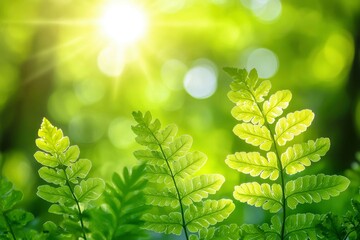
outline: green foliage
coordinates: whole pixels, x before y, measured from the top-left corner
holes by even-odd
[[[329,213],[324,216],[320,224],[317,225],[317,230],[322,239],[326,239],[333,240],[337,239],[346,240],[344,239],[352,240],[359,239],[360,235],[360,202],[356,200],[352,200],[351,203],[352,207],[352,211],[348,211],[343,217],[339,216],[332,213]]]
[[[0,177],[0,239],[6,239],[10,240],[15,239],[43,239],[44,235],[41,234],[36,231],[27,228],[28,223],[34,219],[34,216],[30,213],[22,209],[14,208],[15,205],[22,199],[23,195],[20,191],[14,189],[13,184],[3,177]]]
[[[37,195],[52,204],[49,209],[50,213],[62,215],[64,219],[60,227],[55,227],[57,226],[50,222],[43,227],[59,233],[59,238],[65,238],[76,239],[80,238],[87,239],[87,228],[84,222],[84,211],[90,207],[90,202],[99,198],[105,188],[105,184],[103,180],[99,178],[86,178],[92,166],[91,161],[86,159],[79,159],[80,151],[77,146],[70,146],[70,142],[68,137],[64,136],[62,130],[54,127],[45,117],[38,132],[39,137],[36,141],[36,145],[40,150],[33,154],[36,160],[43,165],[39,170],[40,177],[48,183],[47,185],[42,185],[38,187]]]
[[[321,216],[310,213],[287,215],[287,208],[294,209],[300,204],[318,202],[337,196],[342,192],[346,190],[349,184],[349,180],[342,176],[330,176],[322,174],[305,176],[289,179],[290,175],[298,174],[313,163],[318,161],[330,149],[330,140],[326,138],[321,138],[303,143],[296,143],[291,146],[287,146],[294,138],[307,130],[314,118],[314,113],[308,109],[288,113],[287,116],[283,116],[284,111],[288,106],[292,96],[290,90],[282,90],[268,96],[271,89],[271,83],[267,80],[259,80],[255,68],[249,73],[243,69],[226,68],[225,70],[234,80],[231,84],[231,90],[228,95],[229,99],[237,105],[231,111],[234,118],[242,122],[234,126],[233,133],[249,144],[260,148],[261,152],[238,152],[228,156],[225,161],[228,166],[242,173],[265,179],[270,183],[261,183],[255,182],[243,183],[236,187],[233,194],[235,199],[253,206],[260,207],[273,213],[281,213],[282,217],[275,215],[271,220],[271,225],[265,224],[260,226],[252,225],[245,225],[241,226],[243,239],[316,239],[315,225],[319,223]],[[265,151],[266,157],[262,156]]]
[[[215,194],[220,188],[226,179],[220,174],[208,174],[193,176],[205,163],[207,159],[206,155],[197,151],[191,152],[192,140],[191,136],[185,135],[177,136],[177,127],[174,125],[169,125],[162,129],[159,120],[153,120],[150,113],[133,112],[133,116],[137,123],[132,129],[137,136],[136,141],[147,148],[144,150],[139,150],[134,153],[137,159],[145,164],[145,176],[149,182],[145,190],[146,203],[152,207],[151,212],[144,215],[143,219],[145,222],[144,227],[153,231],[179,235],[183,232],[187,239],[214,239],[215,237],[225,239],[239,239],[239,230],[236,225],[224,226],[218,228],[210,227],[226,219],[231,213],[235,207],[232,201],[228,199],[213,200],[207,199],[210,194]],[[229,235],[226,238],[222,238],[226,231]]]
[[[140,219],[149,208],[143,204],[145,200],[143,190],[147,181],[143,178],[144,170],[144,165],[140,165],[142,166],[134,167],[131,172],[127,167],[124,168],[121,176],[117,173],[112,174],[112,183],[107,184],[106,189],[103,195],[103,201],[104,205],[96,209],[90,210],[89,215],[90,219],[92,219],[90,229],[97,229],[98,234],[96,239],[122,239],[133,240],[146,236],[145,231],[140,228],[143,224],[143,220]]]

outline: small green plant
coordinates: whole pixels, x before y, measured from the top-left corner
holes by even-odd
[[[38,171],[41,178],[50,184],[38,186],[37,196],[53,204],[49,208],[50,213],[62,215],[64,219],[60,227],[57,227],[54,223],[50,222],[45,223],[44,228],[51,230],[58,239],[88,239],[87,232],[87,226],[84,221],[84,211],[91,207],[90,202],[99,198],[105,188],[105,184],[103,180],[99,178],[86,178],[92,166],[91,160],[85,159],[79,159],[80,151],[77,145],[70,146],[70,142],[68,137],[64,136],[62,130],[54,127],[45,117],[38,132],[39,137],[36,141],[36,145],[40,150],[33,154],[36,160],[43,165]]]
[[[144,204],[145,200],[143,189],[147,183],[143,176],[144,172],[144,164],[130,169],[125,167],[121,175],[114,173],[112,177],[112,182],[107,184],[106,189],[103,195],[103,206],[90,211],[89,218],[92,219],[90,229],[96,229],[97,234],[95,239],[120,239],[135,240],[147,236],[145,230],[141,229],[144,221],[140,219],[149,208]]]
[[[321,222],[317,226],[317,230],[321,239],[332,240],[355,240],[360,238],[360,202],[354,199],[350,201],[352,206],[352,211],[349,211],[342,217],[332,213],[328,213],[323,217]]]
[[[133,112],[133,116],[137,123],[132,129],[137,136],[136,141],[140,144],[146,147],[146,149],[136,151],[134,154],[136,158],[145,164],[145,176],[149,183],[145,191],[146,203],[153,207],[151,211],[142,217],[145,222],[144,227],[149,230],[162,233],[179,235],[183,233],[186,239],[238,239],[239,230],[236,225],[213,228],[208,228],[222,221],[229,216],[235,207],[232,201],[228,199],[213,200],[207,199],[210,194],[215,194],[220,188],[226,179],[220,174],[208,174],[193,176],[205,163],[207,159],[206,155],[197,151],[190,152],[192,144],[192,138],[188,135],[177,136],[177,129],[176,125],[169,125],[162,129],[159,119],[153,120],[150,113]],[[230,234],[223,238],[225,232]]]
[[[41,239],[42,235],[40,235],[37,231],[25,228],[27,224],[34,219],[34,215],[22,209],[14,208],[15,205],[21,200],[23,196],[22,192],[18,191],[13,188],[13,184],[3,177],[0,177],[0,234],[0,239],[8,240],[25,239]]]
[[[231,84],[231,90],[228,95],[229,99],[237,105],[231,111],[233,117],[241,122],[234,127],[233,132],[248,144],[258,147],[262,151],[246,152],[240,152],[227,156],[226,165],[243,173],[269,181],[265,183],[253,182],[243,183],[235,187],[233,194],[235,199],[253,206],[260,207],[275,214],[271,220],[271,225],[265,223],[260,226],[248,224],[242,226],[242,238],[247,239],[316,239],[315,225],[321,220],[321,215],[310,213],[300,213],[292,215],[287,214],[289,210],[295,210],[299,204],[318,202],[338,195],[348,187],[349,181],[346,177],[334,175],[330,176],[322,174],[301,176],[296,178],[292,176],[301,172],[314,162],[318,162],[323,157],[329,149],[331,141],[327,138],[320,138],[288,146],[286,145],[297,136],[306,131],[314,119],[314,113],[308,109],[292,112],[282,118],[283,112],[288,106],[292,96],[289,90],[278,91],[267,98],[271,88],[271,82],[267,80],[260,80],[255,69],[248,73],[245,69],[225,68],[225,70],[234,80]]]

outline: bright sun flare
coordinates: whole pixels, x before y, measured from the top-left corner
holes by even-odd
[[[110,4],[105,7],[99,22],[100,24],[101,30],[109,39],[117,44],[122,45],[127,45],[135,42],[145,35],[147,29],[148,21],[147,17],[143,9],[138,6],[133,4],[129,2],[123,2],[125,3]]]

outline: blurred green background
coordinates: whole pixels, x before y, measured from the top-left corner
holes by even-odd
[[[249,179],[227,167],[224,162],[227,154],[252,149],[231,133],[236,121],[231,116],[230,111],[233,105],[226,97],[231,80],[221,69],[226,66],[251,69],[257,67],[260,77],[270,79],[273,85],[272,92],[282,89],[290,89],[294,95],[289,110],[309,108],[315,112],[316,119],[303,138],[330,137],[332,144],[331,150],[313,170],[341,174],[350,167],[360,146],[360,60],[359,56],[360,34],[360,1],[352,0],[306,0],[300,1],[260,0],[141,0],[137,1],[55,0],[1,0],[0,5],[0,172],[25,193],[24,205],[37,216],[44,215],[48,208],[35,194],[39,179],[37,172],[39,165],[32,156],[36,150],[35,141],[42,118],[46,117],[56,126],[60,127],[81,150],[81,157],[92,159],[94,167],[91,174],[109,179],[113,171],[120,172],[123,167],[137,164],[132,152],[139,148],[130,127],[134,122],[131,116],[132,110],[150,111],[165,124],[176,123],[182,133],[194,136],[194,148],[207,154],[209,159],[203,171],[224,174],[227,180],[220,195],[231,198],[233,186]],[[261,211],[238,203],[237,213],[232,218],[239,223],[262,221]],[[342,211],[343,205],[336,204],[337,211]],[[115,13],[122,8],[128,9],[123,13]]]

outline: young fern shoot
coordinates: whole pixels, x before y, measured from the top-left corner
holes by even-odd
[[[224,70],[232,77],[231,90],[228,94],[229,99],[237,105],[230,111],[234,118],[241,122],[234,127],[233,132],[245,142],[258,148],[263,151],[245,152],[240,152],[227,156],[225,161],[228,166],[242,173],[268,180],[268,183],[248,182],[235,187],[233,194],[235,199],[253,206],[260,207],[280,216],[274,215],[271,220],[271,226],[264,224],[259,227],[254,225],[242,225],[242,234],[244,239],[316,239],[315,225],[320,221],[321,215],[307,213],[288,215],[288,208],[293,210],[300,204],[318,202],[337,196],[348,187],[349,181],[346,177],[334,175],[330,176],[322,174],[301,176],[290,181],[289,176],[300,173],[314,162],[318,162],[330,148],[330,140],[326,138],[319,138],[291,146],[287,146],[294,138],[307,130],[314,118],[314,113],[308,109],[292,112],[282,117],[284,111],[288,106],[292,96],[290,90],[280,90],[268,97],[271,87],[271,82],[267,80],[260,80],[255,69],[248,73],[245,69],[225,68]]]
[[[235,226],[226,226],[215,229],[208,227],[222,221],[231,214],[235,207],[232,201],[228,199],[212,200],[206,199],[211,194],[215,194],[220,188],[226,179],[220,174],[208,174],[193,176],[205,163],[207,159],[206,155],[197,151],[189,152],[192,145],[192,138],[187,135],[177,136],[177,129],[176,125],[169,125],[162,129],[159,120],[153,120],[150,113],[133,112],[133,115],[138,125],[131,127],[137,136],[136,141],[147,148],[134,152],[135,157],[145,164],[145,176],[149,182],[145,191],[146,203],[154,208],[152,212],[144,215],[143,219],[145,222],[144,227],[149,230],[162,233],[179,235],[183,233],[186,239],[214,239],[214,236],[221,236],[223,232],[230,232],[235,237],[226,239],[238,239],[239,235],[239,229]]]
[[[87,159],[78,159],[80,152],[78,146],[74,145],[70,146],[70,141],[68,137],[64,136],[62,130],[54,127],[45,117],[38,132],[39,137],[36,141],[36,145],[40,150],[33,154],[36,160],[43,165],[38,172],[41,178],[50,184],[38,186],[37,196],[53,204],[49,208],[50,213],[61,215],[64,217],[61,231],[65,236],[70,235],[74,238],[88,239],[87,234],[87,227],[85,224],[83,214],[84,210],[88,209],[90,201],[95,200],[101,195],[105,187],[104,181],[99,178],[86,178],[92,166],[91,161]],[[57,229],[53,223],[49,222],[45,224],[47,228]]]

